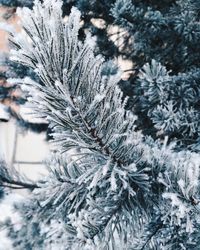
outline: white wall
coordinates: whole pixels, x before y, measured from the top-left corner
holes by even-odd
[[[24,133],[21,132],[21,129],[16,127],[15,122],[12,120],[6,123],[0,123],[0,157],[6,160],[6,161],[11,167],[13,166],[24,174],[31,179],[35,180],[41,175],[45,174],[46,170],[43,162],[47,157],[49,153],[49,148],[48,144],[46,140],[46,134],[44,133],[37,134],[29,131]]]
[[[0,158],[4,159],[10,164],[12,160],[12,158],[14,147],[14,139],[16,131],[16,127],[13,121],[7,122],[1,122],[0,120]]]

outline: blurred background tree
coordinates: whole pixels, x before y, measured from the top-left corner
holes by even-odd
[[[24,6],[30,7],[30,1],[0,1],[0,5],[3,9],[1,12],[1,23],[0,28],[5,31],[5,33],[1,32],[2,38],[1,45],[0,64],[0,104],[1,102],[0,111],[0,119],[6,120],[8,121],[12,118],[14,118],[18,126],[24,131],[31,130],[31,131],[39,133],[47,130],[48,127],[46,123],[41,121],[32,120],[28,117],[22,113],[20,107],[26,103],[27,98],[27,94],[21,90],[20,83],[25,77],[29,77],[35,81],[39,81],[39,79],[36,75],[33,70],[25,66],[20,65],[11,61],[9,58],[9,54],[7,38],[6,32],[9,32],[10,29],[14,29],[12,28],[13,23],[18,32],[20,30],[20,26],[18,23],[18,18],[16,18],[16,7],[20,6]]]

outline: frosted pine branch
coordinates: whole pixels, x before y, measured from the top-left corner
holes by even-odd
[[[42,85],[25,78],[24,85],[30,96],[29,100],[36,115],[47,119],[53,131],[53,143],[60,157],[64,156],[71,149],[74,153],[74,158],[66,162],[53,166],[54,171],[44,182],[40,184],[40,188],[34,191],[34,198],[40,206],[37,210],[39,219],[43,214],[46,221],[58,217],[64,221],[68,229],[75,234],[76,240],[86,243],[113,244],[115,237],[119,240],[119,247],[126,245],[129,240],[136,238],[138,231],[142,231],[143,225],[150,223],[154,213],[158,213],[164,224],[170,220],[175,224],[180,224],[194,213],[194,208],[191,202],[191,197],[198,197],[198,180],[196,187],[189,177],[192,172],[185,171],[184,161],[187,157],[175,153],[167,146],[143,137],[140,131],[136,131],[136,117],[129,111],[125,111],[126,99],[122,102],[122,93],[117,85],[120,79],[120,73],[105,76],[102,72],[104,63],[102,57],[94,55],[94,40],[88,35],[84,43],[80,42],[78,38],[80,23],[80,12],[73,7],[67,23],[62,20],[61,1],[46,0],[43,4],[36,0],[32,11],[25,8],[18,14],[21,16],[23,28],[26,35],[22,34],[11,39],[13,46],[12,59],[33,68],[42,81]],[[175,207],[171,198],[178,195],[180,200]],[[180,185],[183,173],[185,173],[184,185]],[[144,234],[148,237],[143,242],[150,242],[149,234]],[[166,74],[160,65],[160,73]],[[197,181],[200,173],[195,172]],[[175,230],[169,226],[170,233]],[[184,212],[189,210],[189,216]],[[192,153],[187,162],[193,157]],[[164,238],[160,232],[160,239]],[[182,211],[183,205],[186,210]]]

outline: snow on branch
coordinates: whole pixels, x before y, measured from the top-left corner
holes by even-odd
[[[88,35],[83,43],[79,41],[78,37],[80,25],[80,12],[73,7],[67,23],[62,20],[61,0],[45,0],[43,4],[36,0],[32,11],[26,8],[18,12],[22,20],[23,29],[27,36],[21,34],[11,39],[13,46],[12,59],[33,68],[42,81],[42,85],[25,78],[24,85],[30,96],[29,100],[36,115],[47,119],[53,131],[53,142],[60,155],[72,149],[75,153],[76,157],[69,162],[62,172],[54,171],[53,175],[57,177],[56,184],[48,180],[44,183],[34,192],[42,209],[50,204],[54,215],[61,206],[68,226],[82,242],[90,243],[94,240],[98,240],[105,236],[106,242],[112,240],[116,232],[123,245],[127,237],[136,235],[140,224],[150,221],[153,216],[148,216],[149,210],[154,211],[156,203],[169,197],[165,193],[164,198],[160,195],[161,190],[171,191],[165,187],[166,180],[173,178],[177,182],[174,171],[176,164],[171,160],[178,155],[171,154],[171,150],[143,137],[142,133],[136,130],[136,117],[129,111],[125,111],[126,99],[122,102],[122,93],[117,85],[120,79],[120,72],[109,76],[102,73],[104,63],[102,56],[94,56],[94,40]],[[190,197],[185,197],[187,203],[191,204]],[[56,211],[56,204],[59,208]],[[168,175],[163,174],[168,171]]]

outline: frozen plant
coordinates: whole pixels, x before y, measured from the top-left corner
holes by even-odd
[[[122,99],[122,93],[117,84],[120,80],[120,72],[113,74],[103,74],[105,67],[102,57],[94,55],[94,42],[89,34],[83,43],[78,38],[80,23],[80,12],[73,7],[67,23],[63,21],[61,7],[63,3],[59,0],[46,0],[42,3],[36,0],[32,11],[26,8],[18,12],[21,18],[24,32],[16,38],[12,37],[12,60],[23,64],[32,68],[38,75],[43,84],[37,83],[26,78],[23,87],[30,93],[29,102],[36,115],[47,119],[53,132],[53,143],[55,151],[47,163],[49,170],[48,176],[35,183],[26,182],[21,178],[19,173],[11,174],[2,163],[0,181],[2,185],[6,185],[14,188],[23,187],[30,189],[30,196],[23,202],[16,205],[16,209],[21,213],[22,221],[21,228],[17,230],[9,219],[6,223],[8,235],[12,240],[15,249],[77,249],[81,247],[85,249],[147,249],[198,249],[200,240],[199,223],[199,156],[189,151],[174,152],[173,145],[167,145],[167,136],[164,142],[154,140],[149,137],[144,137],[137,127],[136,122],[137,117],[130,111],[125,110],[127,99]],[[165,70],[159,70],[164,75]]]

